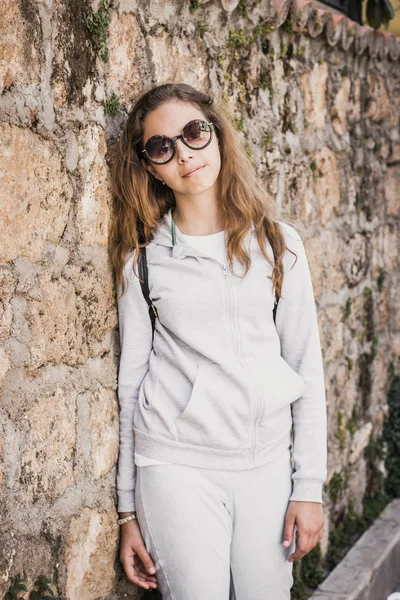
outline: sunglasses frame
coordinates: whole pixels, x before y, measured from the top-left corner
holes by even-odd
[[[193,119],[184,125],[181,134],[172,137],[161,135],[163,136],[152,136],[147,140],[146,144],[154,137],[163,137],[168,139],[172,141],[173,151],[171,157],[165,161],[160,163],[152,159],[148,154],[146,148],[140,152],[144,153],[148,161],[154,164],[161,165],[166,164],[171,161],[174,157],[176,152],[176,140],[181,139],[184,144],[190,149],[199,150],[206,148],[211,142],[213,137],[213,131],[215,130],[215,126],[212,122],[208,122],[202,119]],[[209,141],[203,146],[194,148],[189,145],[184,139],[182,133],[186,126],[193,121],[200,121],[207,124],[210,128],[211,133]]]

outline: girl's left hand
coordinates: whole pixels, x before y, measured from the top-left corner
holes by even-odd
[[[313,549],[323,537],[324,517],[322,504],[318,502],[302,501],[290,501],[286,514],[283,541],[284,547],[288,547],[292,544],[294,533],[294,526],[297,525],[297,546],[295,552],[289,556],[288,561],[292,562],[295,560],[303,557]]]

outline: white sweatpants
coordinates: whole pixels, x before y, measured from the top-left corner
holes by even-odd
[[[286,559],[295,551],[295,534],[290,548],[283,548],[284,521],[292,489],[291,476],[294,470],[290,461],[290,446],[281,456],[260,467],[242,471],[215,470],[171,464],[138,467],[135,496],[138,522],[146,547],[155,564],[158,586],[164,600],[290,600],[290,589],[293,584],[292,570],[293,564]]]

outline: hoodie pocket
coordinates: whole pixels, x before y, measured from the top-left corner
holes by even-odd
[[[264,386],[263,395],[264,399],[263,410],[260,422],[267,421],[270,417],[270,415],[285,409],[289,405],[304,394],[306,387],[304,380],[280,355],[277,360],[267,366],[264,372]]]
[[[188,403],[182,412],[175,418],[175,422],[178,441],[185,443],[220,449],[229,449],[237,451],[239,448],[250,447],[249,423],[251,410],[251,405],[234,385],[230,384],[220,373],[218,365],[199,365],[195,378],[191,394]]]
[[[138,403],[141,406],[146,410],[151,409],[153,405],[153,401],[157,394],[157,387],[159,376],[159,372],[161,361],[160,357],[152,350],[149,360],[149,369],[143,379],[139,390]]]
[[[265,371],[264,380],[263,403],[263,408],[258,427],[258,445],[261,447],[270,447],[270,452],[275,447],[287,440],[292,424],[291,403],[303,395],[306,388],[305,380],[280,356],[277,361],[273,361]]]

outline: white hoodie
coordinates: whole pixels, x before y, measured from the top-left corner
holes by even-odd
[[[235,257],[233,274],[229,267],[186,243],[176,226],[176,238],[173,237],[171,209],[164,216],[147,249],[150,296],[158,312],[152,348],[152,330],[148,306],[143,296],[139,281],[132,271],[133,253],[126,256],[124,275],[128,288],[123,296],[118,287],[118,307],[121,353],[118,380],[118,396],[120,407],[120,447],[117,476],[118,512],[135,511],[136,466],[134,462],[134,452],[169,462],[210,469],[241,470],[260,466],[274,459],[291,445],[293,432],[293,488],[290,500],[322,502],[322,487],[327,475],[326,402],[323,365],[316,309],[310,272],[302,240],[294,228],[279,221],[287,245],[298,257],[287,251],[284,258],[284,279],[276,317],[276,327],[273,321],[272,269],[261,252],[253,226],[244,239],[253,263],[245,278],[239,277],[245,271]],[[267,240],[266,251],[273,262],[272,248]]]

